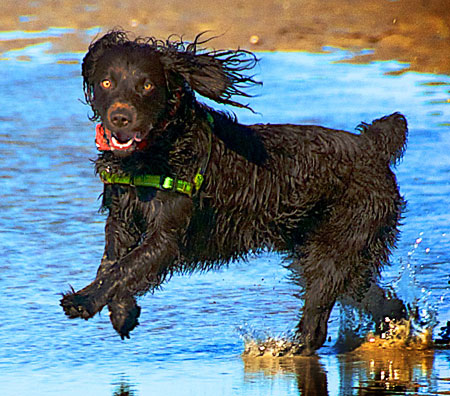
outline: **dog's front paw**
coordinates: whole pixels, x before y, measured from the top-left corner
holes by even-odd
[[[108,304],[108,306],[110,313],[110,319],[113,326],[122,339],[126,338],[130,338],[129,333],[139,324],[138,319],[140,315],[141,308],[137,305],[135,299],[132,297],[118,301],[113,301]]]
[[[68,293],[63,295],[63,297],[60,301],[60,305],[62,306],[65,313],[70,319],[77,318],[82,318],[86,320],[94,316],[96,312],[94,308],[94,304],[88,295],[77,293],[72,289],[72,291]]]

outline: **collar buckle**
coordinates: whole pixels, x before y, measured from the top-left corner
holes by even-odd
[[[172,190],[174,189],[175,181],[173,178],[167,177],[162,175],[160,178],[160,188],[163,190]]]

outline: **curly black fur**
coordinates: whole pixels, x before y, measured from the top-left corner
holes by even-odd
[[[91,104],[95,118],[110,126],[121,141],[129,141],[138,135],[149,143],[145,149],[139,151],[133,144],[128,151],[104,151],[96,161],[97,173],[107,169],[118,174],[161,174],[191,181],[210,153],[204,184],[193,196],[146,187],[104,184],[103,208],[108,211],[105,252],[95,280],[79,292],[66,294],[61,302],[69,317],[90,318],[108,304],[114,328],[125,338],[136,325],[140,310],[134,297],[156,288],[173,273],[209,269],[263,250],[277,251],[283,254],[304,292],[305,303],[295,336],[303,354],[309,354],[321,346],[325,340],[329,315],[337,299],[347,295],[360,301],[373,284],[396,242],[404,201],[399,193],[395,176],[389,166],[402,155],[406,143],[407,127],[405,118],[397,113],[361,126],[361,134],[356,134],[310,125],[241,125],[234,118],[200,104],[194,97],[197,92],[217,102],[246,107],[231,99],[232,95],[248,96],[244,89],[256,83],[252,76],[245,75],[255,64],[256,58],[247,51],[203,51],[199,49],[200,36],[192,43],[141,38],[131,41],[123,31],[112,31],[92,44],[84,59],[82,70],[86,100]],[[120,105],[131,110],[125,124],[110,117],[111,109]],[[144,93],[139,82],[140,74],[153,85],[150,94]],[[112,81],[114,90],[99,87],[105,77]]]

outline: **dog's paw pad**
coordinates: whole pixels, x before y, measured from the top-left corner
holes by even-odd
[[[82,318],[86,320],[90,318],[94,315],[92,307],[89,298],[85,296],[75,293],[69,293],[64,295],[60,301],[60,305],[61,305],[66,315],[71,319],[76,318]]]

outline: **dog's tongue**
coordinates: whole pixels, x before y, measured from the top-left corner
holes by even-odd
[[[113,137],[110,131],[101,124],[96,124],[96,136],[95,141],[98,151],[122,150],[126,150],[130,148],[135,141],[136,143],[136,149],[143,150],[146,146],[146,141],[144,141],[139,137],[135,136],[134,138],[129,141],[125,143],[120,143],[117,139]]]

